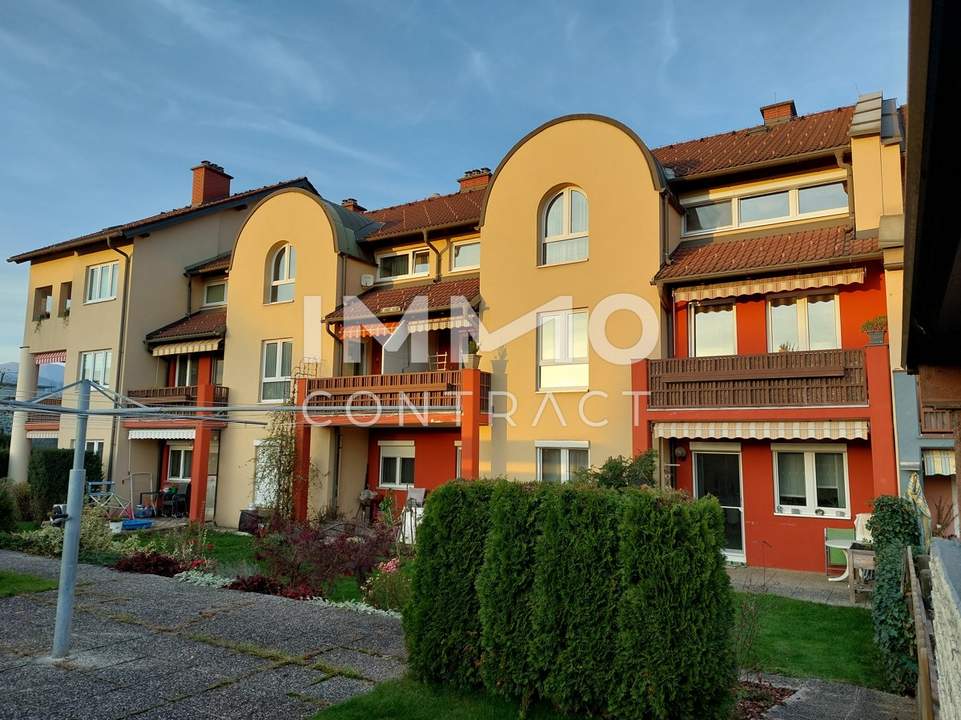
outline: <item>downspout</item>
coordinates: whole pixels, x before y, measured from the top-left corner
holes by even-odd
[[[422,232],[423,240],[427,247],[435,254],[435,265],[434,282],[438,282],[440,280],[441,272],[441,255],[439,250],[430,240],[428,236],[428,232],[425,228]]]
[[[854,216],[854,187],[853,168],[851,163],[843,161],[844,150],[840,148],[835,151],[835,159],[839,168],[843,169],[847,172],[847,177],[849,209],[849,215]]]
[[[121,310],[120,326],[118,338],[118,353],[114,391],[122,395],[124,386],[124,374],[125,346],[127,326],[127,311],[129,303],[131,255],[112,245],[112,238],[108,235],[106,242],[108,248],[113,250],[124,258],[124,283]],[[108,459],[107,478],[113,480],[113,472],[118,446],[119,425],[117,416],[112,416],[111,421],[111,451]]]
[[[187,273],[183,273],[187,280],[186,307],[186,316],[190,316],[192,307],[192,276]]]

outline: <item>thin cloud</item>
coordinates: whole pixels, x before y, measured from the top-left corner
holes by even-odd
[[[0,49],[23,61],[34,64],[53,68],[56,64],[48,52],[35,45],[24,40],[0,28]]]

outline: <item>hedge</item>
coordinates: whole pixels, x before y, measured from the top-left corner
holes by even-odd
[[[9,471],[9,454],[10,456],[9,447],[4,449],[0,449],[0,479],[8,477]]]
[[[914,689],[917,681],[917,663],[914,653],[914,632],[912,615],[902,591],[905,549],[919,544],[920,538],[917,518],[913,506],[907,499],[882,495],[875,500],[873,514],[868,524],[875,548],[875,586],[872,603],[875,643],[878,649],[883,673],[890,691],[905,694]]]
[[[430,497],[419,533],[412,603],[404,617],[413,673],[418,679],[474,688],[521,700],[524,706],[541,698],[566,713],[631,718],[727,718],[736,674],[732,637],[734,610],[723,558],[723,515],[715,499],[691,501],[648,489],[615,490],[576,485],[563,486],[476,482],[446,485]],[[479,539],[486,536],[482,556],[477,554]],[[480,652],[474,641],[480,632]]]
[[[479,665],[481,656],[479,605],[475,583],[484,558],[484,545],[487,534],[492,484],[456,481],[441,486],[430,495],[417,534],[418,555],[412,579],[412,600],[403,617],[409,652],[409,665],[415,676],[430,682],[445,682],[461,690],[481,686]]]
[[[28,480],[31,490],[34,519],[43,519],[49,515],[54,504],[66,502],[69,479],[69,474],[73,461],[73,449],[37,448],[31,452],[28,474]],[[104,477],[100,457],[92,452],[86,452],[85,456],[86,482],[99,482]]]

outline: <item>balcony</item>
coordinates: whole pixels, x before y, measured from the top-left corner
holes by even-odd
[[[55,430],[59,428],[60,417],[59,413],[53,412],[31,411],[27,413],[26,424],[28,430]],[[60,407],[62,403],[61,398],[48,398],[40,401],[40,404]]]
[[[188,406],[197,404],[200,386],[196,385],[185,386],[153,388],[128,390],[127,397],[136,402],[145,405],[176,406],[184,405]],[[228,401],[228,388],[214,384],[212,401],[214,405],[226,405]]]
[[[401,411],[411,414],[432,411],[458,412],[464,387],[462,370],[436,370],[379,375],[346,376],[308,379],[307,384],[307,404],[312,414],[333,415],[383,413],[396,414]],[[480,413],[489,413],[490,374],[483,371],[480,375]]]
[[[926,403],[922,402],[920,409],[921,432],[925,434],[950,435],[954,433],[953,415],[961,410],[961,408],[946,407],[944,403]]]
[[[750,408],[866,405],[868,396],[864,350],[822,350],[772,353],[754,355],[664,359],[650,361],[648,376],[650,409]]]

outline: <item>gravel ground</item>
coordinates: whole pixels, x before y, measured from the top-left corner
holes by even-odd
[[[161,577],[118,573],[102,567],[81,565],[70,659],[54,663],[49,658],[55,616],[56,590],[0,599],[0,720],[69,716],[78,720],[250,718],[309,718],[321,708],[371,690],[376,683],[405,674],[405,651],[399,620],[267,596],[194,586]],[[0,568],[55,578],[59,575],[59,561],[0,550]]]

